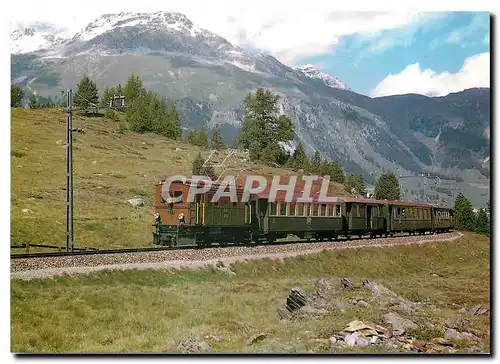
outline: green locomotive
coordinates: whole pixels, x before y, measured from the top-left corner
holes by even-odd
[[[314,198],[309,202],[300,202],[300,194],[295,194],[290,202],[285,202],[284,195],[279,192],[274,202],[269,202],[269,191],[250,195],[248,202],[231,202],[228,197],[222,197],[215,203],[211,202],[217,188],[213,187],[204,193],[196,195],[193,202],[187,202],[190,185],[179,182],[170,184],[170,194],[175,202],[165,200],[162,196],[162,183],[157,184],[154,210],[155,222],[155,231],[153,235],[153,244],[163,246],[193,246],[206,247],[212,245],[231,245],[272,242],[292,234],[302,239],[319,241],[336,239],[340,236],[391,236],[397,233],[420,234],[445,232],[453,229],[453,218],[451,209],[427,203],[404,201],[394,201],[346,197],[334,197],[327,203]],[[239,197],[243,194],[240,188],[237,193]]]

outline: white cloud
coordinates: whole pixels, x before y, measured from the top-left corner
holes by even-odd
[[[376,97],[400,94],[414,93],[432,96],[443,96],[453,92],[461,91],[468,88],[479,87],[490,87],[490,52],[485,52],[470,57],[465,60],[460,70],[456,73],[451,73],[447,72],[437,73],[430,69],[421,70],[419,63],[408,65],[400,74],[390,74],[383,80],[372,90],[371,95]]]
[[[259,5],[248,7],[224,1],[213,2],[185,1],[175,3],[169,2],[168,5],[160,1],[122,3],[118,6],[114,3],[90,0],[76,10],[71,6],[65,15],[66,8],[62,0],[53,0],[50,7],[40,2],[34,2],[11,15],[11,20],[24,22],[46,21],[69,28],[75,32],[81,29],[94,19],[105,13],[124,12],[132,11],[137,12],[173,11],[184,13],[197,25],[220,35],[236,45],[257,49],[272,54],[284,63],[291,64],[304,57],[329,53],[338,42],[340,37],[347,35],[362,35],[367,41],[379,42],[373,46],[377,49],[390,47],[390,40],[380,40],[378,36],[382,31],[403,28],[428,16],[417,12],[395,13],[373,12],[341,12],[335,11],[334,5],[314,5],[308,1],[308,5],[300,4],[269,4],[265,1],[265,12]]]

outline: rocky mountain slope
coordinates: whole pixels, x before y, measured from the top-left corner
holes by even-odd
[[[418,95],[393,96],[374,99],[349,91],[343,82],[308,66],[288,67],[269,55],[251,53],[231,44],[223,38],[198,27],[182,14],[159,12],[154,14],[144,13],[105,14],[71,37],[28,53],[14,54],[11,61],[12,79],[41,95],[58,95],[61,89],[74,86],[85,74],[94,79],[101,90],[106,86],[124,82],[132,72],[144,79],[145,86],[175,101],[187,126],[222,124],[222,134],[228,140],[233,140],[243,116],[242,104],[245,95],[259,87],[267,87],[280,94],[280,109],[294,119],[297,138],[307,146],[308,153],[318,150],[326,157],[341,161],[347,172],[364,174],[369,183],[384,170],[394,170],[403,175],[416,175],[425,171],[458,177],[468,182],[485,186],[489,169],[489,89],[469,90],[439,98],[431,98]],[[473,197],[478,206],[484,204],[487,198],[482,187]],[[451,197],[444,194],[439,198],[444,199]]]
[[[302,65],[294,66],[293,69],[301,72],[308,77],[322,81],[326,85],[333,88],[341,89],[346,90],[351,90],[344,82],[339,79],[321,71],[314,66],[310,64],[305,64],[307,65]]]

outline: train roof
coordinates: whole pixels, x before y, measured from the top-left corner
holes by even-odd
[[[309,196],[311,200],[310,202],[331,204],[344,203],[357,203],[379,205],[388,205],[406,207],[431,207],[452,210],[450,208],[430,203],[416,201],[400,200],[392,200],[347,196],[327,196],[329,199],[328,203],[320,199],[320,193],[322,178],[317,179],[319,180],[313,182]],[[294,190],[291,202],[300,203],[303,195],[304,182],[299,180],[298,180]],[[254,198],[265,199],[269,199],[271,185],[268,183],[266,187],[262,192],[250,195]],[[275,201],[284,201],[288,191],[278,190],[276,196]],[[216,192],[220,185],[221,184],[213,181],[210,189],[207,193],[211,194]],[[236,189],[239,196],[243,193],[243,187],[241,184],[237,183]],[[189,185],[193,181],[190,179],[186,179],[185,183],[178,181],[173,182]],[[198,182],[200,187],[209,180],[199,180]],[[158,184],[162,184],[166,181],[161,179]]]

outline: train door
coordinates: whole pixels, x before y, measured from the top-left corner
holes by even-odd
[[[345,204],[346,208],[346,224],[347,230],[351,230],[352,226],[351,219],[352,221],[351,213],[352,207],[352,203],[347,203]]]
[[[387,229],[388,231],[392,231],[393,229],[393,208],[395,208],[391,205],[385,205],[388,206],[387,223]]]
[[[259,229],[265,231],[263,232],[267,232],[269,228],[269,220],[268,203],[267,199],[258,199],[256,213],[258,214],[259,228]]]
[[[365,220],[366,225],[365,225],[367,230],[371,230],[373,228],[372,219],[372,212],[373,206],[369,205],[366,205],[366,209]]]

